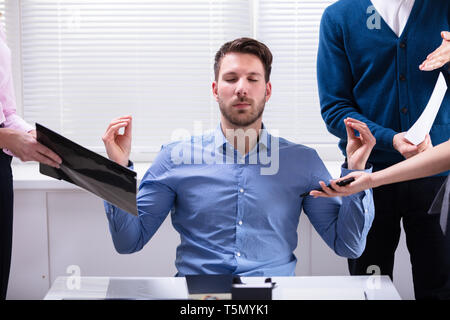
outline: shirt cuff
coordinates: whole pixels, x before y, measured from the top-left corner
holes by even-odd
[[[372,173],[373,169],[373,165],[370,163],[366,163],[365,169],[363,170],[348,169],[348,163],[346,162],[344,162],[341,167],[341,177],[343,177],[347,175],[352,172],[359,171],[363,171],[368,173]]]
[[[36,128],[29,124],[19,116],[15,114],[11,114],[11,115],[5,117],[5,121],[4,122],[5,128],[8,128],[25,132],[28,132]]]

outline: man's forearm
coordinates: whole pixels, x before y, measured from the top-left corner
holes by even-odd
[[[375,211],[373,201],[372,190],[366,190],[344,198],[337,222],[337,238],[335,242],[335,252],[341,256],[354,259],[359,257],[365,249],[366,238],[373,220]]]
[[[108,220],[112,238],[116,251],[122,254],[135,252],[140,250],[143,245],[140,240],[143,238],[140,226],[139,218],[132,215],[124,211],[105,201],[104,200],[104,205]]]

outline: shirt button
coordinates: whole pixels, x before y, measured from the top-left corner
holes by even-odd
[[[244,193],[244,189],[242,188],[238,191],[240,191],[240,193]]]
[[[402,113],[405,114],[409,111],[408,110],[406,107],[403,107],[401,110]]]
[[[405,81],[406,79],[406,77],[402,74],[400,74],[399,78],[401,81]]]
[[[240,252],[237,252],[236,254],[239,258],[241,256]]]
[[[241,224],[243,223],[241,219],[238,223],[239,225],[243,225]]]

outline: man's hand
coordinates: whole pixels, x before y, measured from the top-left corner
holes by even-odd
[[[132,116],[124,116],[112,120],[102,138],[109,158],[119,164],[127,167],[131,150],[132,130]],[[123,135],[119,134],[120,128],[125,128]]]
[[[450,61],[450,32],[442,31],[441,36],[443,39],[441,46],[433,52],[427,56],[426,60],[418,68],[423,71],[431,71],[440,68]]]
[[[364,170],[368,159],[372,150],[376,143],[376,139],[375,139],[367,125],[363,122],[350,118],[346,118],[344,121],[346,126],[347,134],[347,144],[346,151],[347,155],[348,169],[355,170]],[[355,130],[359,132],[359,138],[355,134]]]
[[[11,151],[13,155],[17,157],[22,161],[36,161],[57,168],[62,163],[62,159],[58,155],[48,148],[37,141],[35,130],[28,132],[29,133],[11,129],[2,129],[8,135],[4,140],[4,146]]]
[[[395,135],[393,139],[393,147],[401,154],[407,159],[415,155],[433,147],[429,134],[427,134],[424,141],[417,146],[411,143],[411,142],[404,138],[406,132],[402,132]]]

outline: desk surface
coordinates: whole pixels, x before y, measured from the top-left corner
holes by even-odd
[[[101,299],[110,298],[112,284],[114,284],[114,298],[133,299],[188,299],[188,294],[185,277],[82,277],[78,278],[70,277],[58,277],[53,284],[44,299],[49,300],[74,299]],[[378,300],[401,300],[399,294],[388,276],[314,276],[310,277],[272,277],[272,281],[278,284],[273,290],[273,300],[357,300],[361,299]],[[265,277],[241,277],[243,283],[260,283],[264,281]]]

